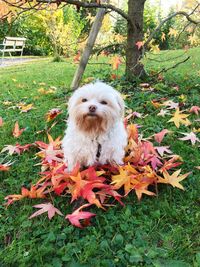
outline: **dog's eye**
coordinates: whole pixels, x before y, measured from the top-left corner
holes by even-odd
[[[83,97],[82,102],[87,102],[87,100],[88,99],[84,98]]]
[[[99,102],[102,103],[100,104],[107,105],[107,102],[103,100],[104,101]]]

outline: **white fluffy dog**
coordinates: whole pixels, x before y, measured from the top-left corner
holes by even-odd
[[[65,162],[67,163],[68,169],[70,171],[79,163],[81,167],[90,166],[96,164],[103,164],[110,163],[123,164],[123,158],[125,153],[124,149],[127,144],[127,134],[123,123],[124,113],[124,102],[119,92],[118,92],[110,86],[102,82],[97,82],[95,83],[86,85],[76,90],[69,100],[68,109],[69,114],[68,125],[62,144]]]

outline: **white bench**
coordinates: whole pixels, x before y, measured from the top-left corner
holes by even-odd
[[[1,64],[3,61],[5,53],[9,53],[10,57],[12,57],[11,53],[14,52],[21,52],[21,57],[23,54],[23,50],[25,46],[25,44],[26,38],[14,37],[5,37],[3,43],[4,44],[0,44],[0,51],[2,54]]]

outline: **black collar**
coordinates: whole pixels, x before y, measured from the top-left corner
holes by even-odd
[[[98,143],[97,151],[96,156],[96,161],[98,161],[100,157],[102,148],[101,144]]]

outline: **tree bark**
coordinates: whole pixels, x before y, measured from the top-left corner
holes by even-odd
[[[135,43],[143,41],[143,23],[144,5],[146,0],[129,0],[128,3],[128,15],[132,22],[128,21],[127,28],[127,39],[126,60],[126,76],[128,80],[132,80],[134,76],[139,77],[143,76],[145,73],[144,67],[140,60],[142,52],[142,48],[138,49],[138,47]]]
[[[90,32],[89,35],[86,45],[85,49],[84,50],[78,67],[75,74],[71,85],[71,89],[74,90],[78,88],[80,82],[85,69],[92,51],[93,47],[99,31],[101,27],[104,16],[106,12],[106,9],[99,9],[96,16]]]

